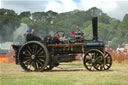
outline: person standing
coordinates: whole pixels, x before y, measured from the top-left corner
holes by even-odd
[[[76,41],[77,39],[78,41],[82,39],[83,37],[83,33],[77,25],[77,29],[76,27],[77,31],[75,34]]]

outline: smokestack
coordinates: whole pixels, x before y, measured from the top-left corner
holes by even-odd
[[[98,29],[97,31],[98,27],[97,28],[98,24],[98,18],[97,17],[93,17],[92,20],[92,24],[93,36],[93,40],[96,40],[97,42],[98,38]]]

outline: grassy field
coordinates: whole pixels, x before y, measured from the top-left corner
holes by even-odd
[[[19,65],[11,64],[0,64],[0,85],[128,85],[128,63],[123,63],[119,64],[117,63],[113,63],[113,66],[109,69],[111,70],[105,71],[100,71],[90,72],[85,69],[81,62],[74,62],[72,63],[68,63],[60,65],[59,68],[55,68],[51,71],[47,72],[24,72],[24,71]]]

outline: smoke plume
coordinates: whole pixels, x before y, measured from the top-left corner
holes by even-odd
[[[13,42],[24,42],[24,33],[30,28],[26,25],[28,24],[21,23],[19,28],[16,29],[13,33]]]

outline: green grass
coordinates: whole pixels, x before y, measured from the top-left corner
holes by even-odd
[[[119,64],[115,63],[113,65],[110,69],[111,70],[105,71],[100,71],[91,72],[87,71],[81,63],[78,63],[74,62],[76,63],[71,63],[63,64],[59,66],[61,68],[55,68],[51,71],[47,72],[25,72],[19,65],[11,64],[0,64],[0,85],[128,85],[128,63],[123,63]]]

